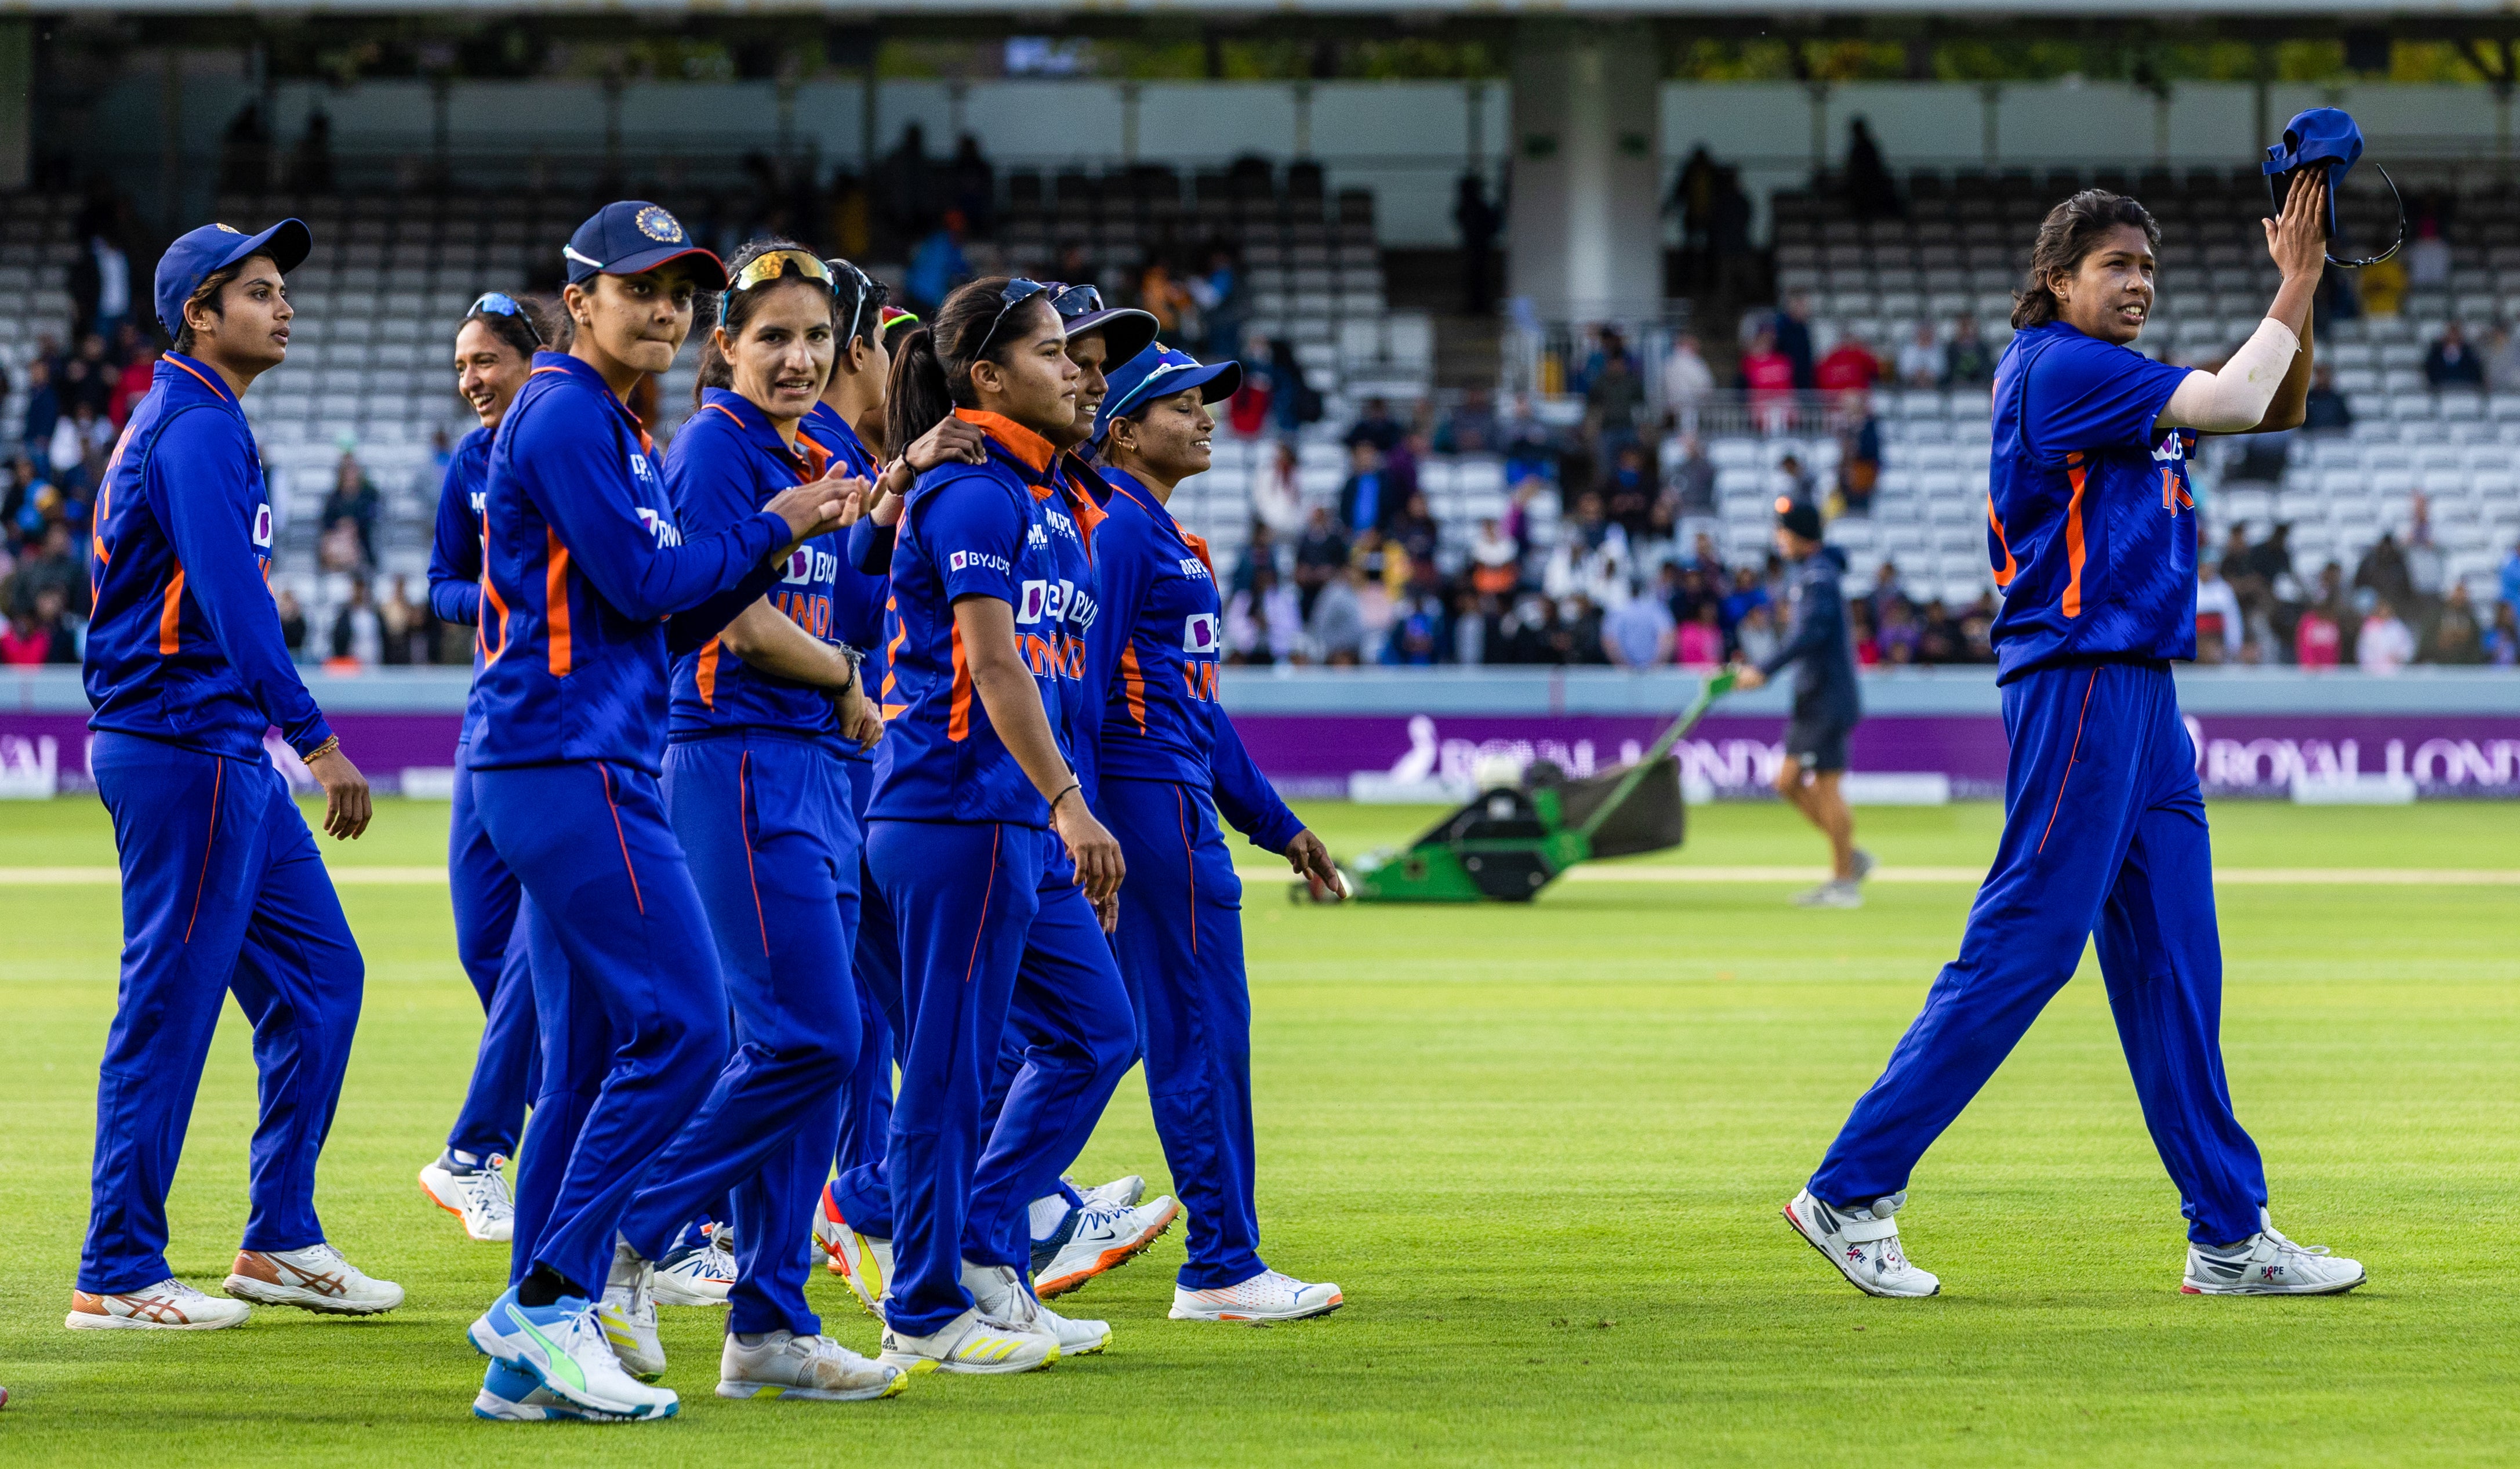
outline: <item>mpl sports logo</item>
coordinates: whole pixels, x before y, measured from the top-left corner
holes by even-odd
[[[983,552],[957,550],[947,556],[947,570],[957,572],[968,570],[993,571],[1003,574],[1012,574],[1012,566],[1006,558]]]
[[[637,514],[642,526],[650,531],[655,545],[659,549],[683,544],[678,528],[653,509],[643,506],[637,508]]]
[[[271,508],[267,502],[255,506],[252,524],[252,543],[255,547],[267,550],[273,545],[274,520]]]
[[[629,464],[635,479],[644,483],[655,483],[655,476],[652,466],[645,453],[634,451],[629,454]]]
[[[1027,527],[1027,544],[1036,549],[1045,549],[1049,544],[1049,537],[1045,526],[1039,522],[1034,522]]]
[[[1193,614],[1185,619],[1183,648],[1186,653],[1197,655],[1215,655],[1221,651],[1220,617],[1215,614]]]
[[[1179,558],[1179,569],[1184,575],[1196,579],[1213,579],[1205,563],[1195,556]]]

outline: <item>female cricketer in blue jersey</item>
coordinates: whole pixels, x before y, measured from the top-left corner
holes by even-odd
[[[360,1273],[330,1245],[312,1205],[317,1162],[334,1115],[361,1004],[364,965],[307,828],[263,745],[274,725],[327,794],[326,831],[338,840],[359,837],[371,819],[370,792],[292,667],[267,580],[272,555],[272,507],[241,397],[252,382],[285,359],[292,317],[283,278],[312,248],[306,226],[291,219],[250,237],[221,224],[192,230],[168,247],[156,271],[156,312],[174,340],[117,442],[97,496],[88,563],[95,603],[84,655],[85,691],[93,709],[91,769],[115,830],[125,932],[117,1004],[101,1065],[89,1221],[67,1325],[75,1329],[213,1329],[246,1320],[248,1301],[341,1314],[374,1314],[401,1304],[401,1287]],[[250,1144],[249,1216],[222,1299],[176,1278],[168,1262],[165,1204],[224,993],[232,991],[253,1027],[261,1111]]]
[[[961,288],[941,307],[932,333],[912,333],[897,355],[888,415],[891,440],[911,443],[948,415],[970,421],[990,437],[986,464],[944,466],[922,475],[904,510],[893,562],[892,682],[905,709],[888,726],[870,810],[869,859],[901,933],[907,1027],[889,1157],[896,1269],[885,1305],[885,1358],[905,1366],[967,1372],[1025,1371],[1106,1343],[1107,1326],[1064,1320],[1038,1304],[1025,1277],[1027,1211],[1076,1156],[1136,1051],[1124,989],[1102,933],[1124,869],[1116,844],[1087,807],[1060,734],[1059,705],[1081,682],[1085,640],[1098,608],[1090,589],[1057,576],[1050,433],[1073,424],[1077,374],[1044,285],[995,277]],[[986,1132],[982,1118],[1016,991],[1041,1031]],[[1074,885],[1046,889],[1041,876],[1054,860],[1074,862]]]
[[[485,1025],[466,1097],[440,1157],[420,1171],[420,1184],[430,1201],[460,1219],[469,1237],[488,1243],[513,1240],[514,1204],[500,1165],[514,1154],[539,1070],[526,946],[518,917],[521,890],[482,828],[468,762],[474,723],[469,708],[456,752],[448,867],[459,957],[485,1009]],[[443,623],[475,626],[473,668],[477,676],[485,646],[480,623],[481,514],[492,436],[549,338],[535,306],[495,291],[474,300],[454,341],[458,390],[480,420],[455,446],[441,486],[428,570],[431,613]]]
[[[485,504],[483,598],[502,629],[472,691],[478,723],[470,761],[491,844],[522,885],[544,1064],[518,1190],[514,1283],[471,1327],[472,1345],[579,1414],[652,1421],[679,1408],[674,1393],[642,1385],[623,1369],[593,1298],[608,1281],[623,1211],[649,1166],[706,1092],[729,1051],[727,1002],[708,920],[659,791],[671,654],[699,646],[778,582],[796,543],[835,525],[839,495],[826,482],[791,487],[714,534],[686,538],[625,395],[647,375],[667,369],[691,327],[697,291],[725,286],[724,267],[653,204],[610,204],[580,226],[563,251],[573,338],[568,353],[542,352],[494,437]],[[511,1409],[487,1388],[475,1410],[489,1416],[550,1416],[546,1407]]]
[[[1180,482],[1209,468],[1214,421],[1205,404],[1230,395],[1241,377],[1237,363],[1202,364],[1180,352],[1153,345],[1117,369],[1100,420],[1111,494],[1095,542],[1103,612],[1089,642],[1088,784],[1095,807],[1108,822],[1128,861],[1114,944],[1140,1026],[1150,1104],[1172,1176],[1191,1212],[1189,1247],[1170,1313],[1173,1319],[1273,1321],[1322,1314],[1343,1304],[1337,1284],[1306,1282],[1269,1268],[1259,1257],[1249,1069],[1250,1009],[1241,947],[1239,886],[1219,825],[1219,811],[1257,846],[1283,856],[1324,895],[1341,891],[1328,849],[1284,805],[1252,764],[1217,700],[1221,604],[1208,547],[1166,509]]]
[[[2360,1263],[2295,1245],[2272,1226],[2261,1158],[2233,1114],[2219,1047],[2221,970],[2206,815],[2169,665],[2194,653],[2196,520],[2186,468],[2196,434],[2267,431],[2299,424],[2310,372],[2310,309],[2324,256],[2324,182],[2305,171],[2265,234],[2283,281],[2261,327],[2219,373],[2160,365],[2129,349],[2152,308],[2155,224],[2136,201],[2092,190],[2059,204],[2043,224],[1996,380],[1989,542],[2004,602],[1994,630],[2010,750],[2004,833],[1954,960],[1935,979],[1923,1008],[1785,1217],[1853,1283],[1874,1296],[1930,1296],[1940,1281],[1905,1259],[1895,1218],[1915,1163],[1982,1086],[2095,940],[2101,969],[2147,1126],[2182,1198],[2189,1242],[2182,1291],[2219,1294],[2315,1294],[2347,1291],[2364,1280]]]
[[[740,1272],[731,1292],[718,1396],[855,1400],[891,1396],[909,1383],[904,1369],[869,1361],[823,1335],[804,1295],[812,1217],[838,1131],[843,1083],[857,1061],[861,1025],[850,970],[862,841],[842,759],[881,733],[848,650],[832,636],[841,535],[832,530],[799,542],[778,586],[676,663],[663,795],[711,923],[734,1012],[736,1048],[703,1104],[656,1161],[623,1217],[612,1278],[633,1344],[615,1344],[633,1373],[659,1374],[665,1365],[646,1278],[697,1206],[731,1193]],[[732,281],[698,370],[697,412],[674,439],[665,483],[686,533],[708,534],[754,515],[783,488],[821,482],[852,503],[868,486],[798,430],[824,389],[833,356],[832,277],[822,259],[785,240],[750,244],[728,263]]]

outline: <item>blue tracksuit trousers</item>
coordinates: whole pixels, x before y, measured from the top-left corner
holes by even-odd
[[[853,894],[843,895],[844,921],[854,936],[853,986],[859,1006],[861,1042],[857,1061],[844,1086],[835,1169],[842,1176],[859,1168],[879,1170],[887,1144],[892,1113],[895,1024],[902,1008],[899,936],[861,855],[861,880]],[[862,821],[873,783],[873,760],[865,758],[845,759],[852,813]]]
[[[305,1248],[326,1238],[313,1206],[316,1167],[336,1108],[363,998],[364,964],[309,831],[281,775],[268,763],[226,759],[129,734],[100,731],[93,741],[91,766],[116,834],[125,933],[116,1008],[101,1065],[90,1218],[75,1284],[94,1294],[128,1292],[169,1277],[165,1205],[224,994],[232,991],[252,1026],[260,1116],[249,1147],[249,1213],[241,1245],[262,1252]]]
[[[1972,908],[1957,958],[1942,970],[1882,1076],[1861,1099],[1810,1183],[1812,1193],[1831,1205],[1860,1207],[1906,1188],[1913,1166],[1983,1085],[2078,964],[2087,941],[2095,938],[2100,967],[2146,1125],[2182,1199],[2191,1241],[2221,1245],[2255,1235],[2268,1194],[2259,1154],[2232,1112],[2218,1042],[2222,975],[2207,825],[2189,740],[2167,664],[2102,663],[2035,669],[2001,691],[2010,745],[2005,824],[1995,864]]]
[[[485,1025],[465,1100],[447,1139],[448,1148],[484,1158],[515,1155],[526,1107],[539,1082],[539,1058],[527,946],[518,915],[522,890],[491,845],[476,808],[468,747],[458,745],[449,838],[449,877],[459,957],[485,1010]]]
[[[521,1151],[512,1277],[544,1264],[584,1293],[600,1293],[608,1273],[621,1215],[651,1163],[705,1095],[729,1053],[728,1007],[710,926],[654,779],[634,768],[599,760],[474,771],[475,796],[493,846],[521,884],[542,1051],[542,1082]]]
[[[731,1194],[740,1275],[731,1295],[730,1331],[819,1334],[820,1320],[804,1301],[814,1214],[839,1128],[843,1083],[858,1059],[860,1018],[850,970],[854,935],[847,926],[860,879],[860,837],[840,756],[816,741],[756,731],[674,743],[665,758],[666,803],[710,918],[734,1014],[735,1047],[702,1104],[652,1167],[622,1218],[621,1235],[646,1259],[661,1258],[694,1208],[721,1194]]]
[[[1127,861],[1114,946],[1142,1037],[1150,1107],[1175,1188],[1189,1214],[1188,1254],[1178,1284],[1195,1290],[1229,1287],[1267,1269],[1259,1255],[1250,1074],[1250,1002],[1243,961],[1239,881],[1207,793],[1170,782],[1105,778],[1099,810],[1122,848]]]
[[[900,930],[908,1026],[888,1158],[895,1267],[888,1322],[911,1335],[930,1335],[972,1306],[960,1278],[962,1260],[1029,1270],[1027,1209],[1076,1157],[1136,1052],[1122,983],[1090,905],[1077,887],[1043,888],[1051,832],[1010,825],[875,821],[868,836],[869,860]],[[982,1115],[1017,991],[1044,1031],[1007,1093],[996,1126],[986,1128]]]

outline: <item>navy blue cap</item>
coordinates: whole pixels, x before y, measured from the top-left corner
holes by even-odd
[[[712,252],[692,243],[678,219],[662,207],[643,201],[621,201],[604,207],[577,228],[563,250],[568,284],[581,284],[597,274],[636,275],[688,255],[705,263],[697,280],[701,290],[718,291],[726,289],[728,278],[723,262]]]
[[[1160,331],[1159,320],[1149,312],[1132,307],[1110,307],[1063,319],[1064,334],[1071,339],[1088,334],[1100,333],[1105,344],[1106,360],[1124,362],[1134,359],[1153,344]]]
[[[158,265],[155,280],[155,300],[158,320],[170,340],[183,329],[183,307],[207,276],[259,253],[270,257],[284,275],[301,264],[312,250],[311,232],[302,221],[290,217],[252,236],[221,223],[200,226],[168,245]]]
[[[2343,179],[2362,154],[2365,145],[2359,127],[2346,112],[2332,108],[2318,108],[2299,113],[2287,124],[2280,143],[2269,146],[2262,173],[2276,178],[2301,168],[2324,165],[2327,188],[2327,233],[2332,237],[2337,234],[2336,200]]]
[[[1107,433],[1109,424],[1149,400],[1195,389],[1202,389],[1202,402],[1214,402],[1232,395],[1241,384],[1242,370],[1238,360],[1203,365],[1187,353],[1155,344],[1107,373],[1108,391],[1098,416],[1095,437],[1099,440]]]
[[[1819,508],[1809,500],[1780,495],[1774,503],[1778,526],[1807,540],[1822,540],[1823,528]]]

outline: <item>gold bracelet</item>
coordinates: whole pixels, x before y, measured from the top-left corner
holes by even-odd
[[[310,763],[315,759],[338,751],[340,743],[338,736],[335,734],[303,757],[302,761]]]

